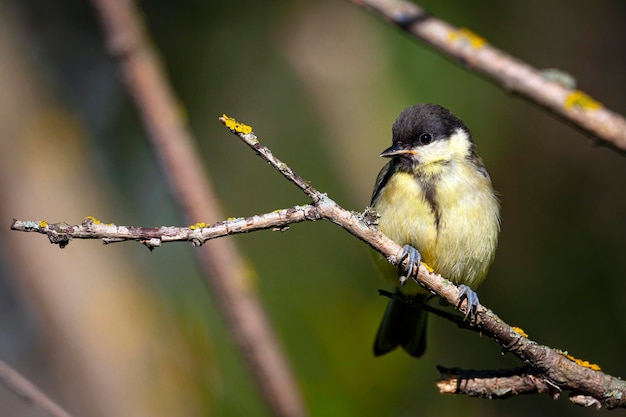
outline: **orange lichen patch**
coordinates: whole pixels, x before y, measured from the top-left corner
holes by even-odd
[[[565,100],[565,108],[568,109],[575,107],[586,110],[596,110],[602,107],[601,103],[595,100],[583,92],[579,90],[575,90],[568,95]]]
[[[459,28],[458,30],[450,32],[449,37],[450,41],[457,41],[465,43],[477,49],[482,47],[487,44],[487,41],[467,28]]]
[[[42,228],[42,229],[47,227],[48,225],[49,224],[45,221],[40,221],[38,224],[39,227]]]
[[[599,365],[591,363],[585,360],[579,359],[565,352],[559,352],[561,355],[565,357],[579,365],[583,367],[598,371],[602,370],[601,369]]]
[[[209,226],[209,224],[202,222],[200,222],[189,226],[190,229],[192,230],[201,229]]]
[[[528,336],[528,335],[522,328],[515,326],[513,326],[512,329],[518,334],[522,336],[527,338]]]
[[[237,133],[248,134],[252,132],[252,127],[242,123],[237,122],[234,118],[229,117],[224,113],[219,120],[228,128],[232,131]]]

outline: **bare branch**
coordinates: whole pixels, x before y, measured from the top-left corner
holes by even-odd
[[[109,223],[105,224],[91,216],[87,217],[80,225],[70,225],[64,222],[50,223],[46,221],[14,220],[11,226],[12,230],[45,234],[51,242],[64,247],[73,239],[101,239],[105,244],[128,241],[137,241],[145,245],[152,250],[164,243],[177,242],[190,242],[195,246],[200,246],[209,240],[229,235],[238,234],[267,229],[274,229],[280,231],[286,230],[290,224],[321,219],[316,207],[311,205],[305,205],[279,210],[264,214],[243,218],[235,218],[209,225],[204,223],[199,223],[186,227],[167,226],[155,227],[144,227],[117,225]]]
[[[467,29],[456,27],[431,15],[414,3],[400,0],[350,0],[356,5],[367,9],[440,52],[453,58],[468,69],[476,71],[504,89],[520,96],[546,109],[572,126],[593,138],[595,142],[613,149],[623,154],[626,153],[626,118],[606,108],[600,103],[583,92],[538,69],[533,67],[490,45],[485,40]]]
[[[511,352],[530,367],[528,373],[539,381],[532,381],[537,392],[546,392],[539,388],[544,384],[557,390],[568,390],[574,393],[571,397],[572,402],[579,405],[602,405],[609,409],[626,408],[626,382],[600,371],[598,366],[575,358],[564,352],[547,347],[530,340],[521,329],[508,325],[490,310],[481,305],[476,310],[476,321],[466,323],[460,318],[447,315],[427,306],[428,310],[452,320],[462,327],[476,331],[495,340],[505,352]],[[389,262],[407,269],[408,259],[400,263],[402,248],[381,232],[377,225],[375,212],[369,209],[362,213],[357,213],[346,210],[337,204],[325,194],[318,191],[260,143],[250,127],[224,115],[219,120],[262,158],[315,201],[312,205],[296,207],[245,219],[235,219],[215,224],[220,231],[213,230],[211,226],[199,228],[197,234],[215,237],[264,229],[278,225],[283,228],[292,223],[308,220],[326,219],[338,225],[385,256]],[[461,298],[458,287],[438,274],[429,272],[423,264],[411,276],[415,281],[465,314],[467,306],[466,300]],[[32,229],[50,235],[47,226],[34,222],[14,221],[14,230]],[[507,380],[508,386],[526,386],[530,382],[526,379],[522,381]],[[100,238],[86,232],[81,238]],[[414,298],[406,297],[403,302],[413,302]],[[395,294],[390,296],[402,299],[402,295]],[[470,393],[456,389],[454,393]],[[498,379],[498,385],[506,380]],[[530,388],[523,390],[519,391],[530,392]],[[390,295],[381,291],[381,295]],[[146,233],[145,237],[153,236]],[[161,236],[162,241],[167,240]]]
[[[505,399],[513,396],[525,394],[547,393],[554,399],[558,398],[561,392],[559,388],[550,384],[544,379],[536,375],[530,367],[523,367],[511,370],[486,371],[466,370],[437,366],[441,376],[436,384],[442,394],[460,394],[491,399]]]
[[[71,415],[46,395],[35,385],[7,364],[0,360],[0,382],[25,401],[30,403],[35,407],[47,415],[53,417],[71,417]]]
[[[578,398],[592,397],[600,404],[609,409],[621,407],[626,409],[626,381],[601,372],[598,366],[577,359],[563,352],[540,345],[528,339],[521,329],[508,325],[490,310],[481,305],[476,309],[476,320],[470,328],[492,338],[500,344],[503,350],[512,353],[532,368],[535,373],[549,385],[559,389],[573,391]],[[367,210],[363,215],[345,210],[325,195],[316,190],[304,180],[294,181],[290,178],[300,178],[265,147],[261,145],[251,128],[224,115],[220,119],[229,129],[249,146],[262,158],[301,188],[306,184],[307,194],[317,200],[315,204],[323,217],[340,226],[378,251],[394,265],[399,265],[402,248],[382,233],[376,226],[371,214]],[[458,287],[438,274],[429,272],[422,263],[412,277],[418,283],[465,314],[467,306],[466,300],[460,298]],[[407,270],[408,259],[401,266]]]
[[[528,394],[545,393],[556,399],[560,396],[561,390],[558,386],[552,384],[547,380],[538,375],[536,371],[527,366],[511,370],[485,371],[465,370],[454,368],[446,368],[438,366],[441,376],[436,384],[442,394],[461,394],[476,397],[491,399],[506,399],[513,396]],[[591,396],[575,392],[569,394],[569,400],[574,404],[585,407],[594,407],[599,410],[602,405],[598,400]]]

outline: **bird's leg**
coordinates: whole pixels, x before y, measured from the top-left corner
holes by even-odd
[[[471,321],[476,319],[476,313],[477,309],[480,304],[478,296],[476,292],[469,287],[465,285],[459,285],[460,295],[460,303],[465,299],[467,300],[467,307],[464,319],[466,320],[469,316]]]
[[[400,275],[399,279],[401,286],[404,286],[407,281],[413,274],[414,269],[419,269],[421,262],[421,255],[419,251],[414,247],[410,245],[405,245],[399,261],[400,265],[408,256],[408,264],[406,277],[405,275]]]

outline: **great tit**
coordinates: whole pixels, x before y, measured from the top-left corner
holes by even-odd
[[[383,151],[380,156],[391,159],[380,172],[375,183],[370,206],[377,210],[379,227],[389,237],[404,248],[403,257],[407,256],[417,268],[422,260],[441,275],[459,286],[467,299],[469,308],[479,302],[474,290],[483,281],[494,259],[500,227],[499,206],[489,175],[477,153],[470,131],[463,122],[442,106],[434,104],[418,104],[404,110],[392,126],[392,146]],[[413,304],[390,300],[375,340],[374,351],[376,356],[384,354],[400,345],[410,356],[419,357],[426,351],[427,312]],[[381,275],[395,286],[396,291],[425,301],[428,294],[424,288],[411,280],[406,280],[404,273],[376,252],[375,263]]]

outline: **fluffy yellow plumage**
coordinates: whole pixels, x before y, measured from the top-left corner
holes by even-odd
[[[380,215],[379,224],[382,231],[400,245],[409,245],[419,251],[422,260],[447,279],[474,289],[483,281],[494,258],[499,229],[499,206],[488,175],[475,150],[470,132],[462,122],[440,105],[422,104],[405,109],[393,126],[393,145],[381,155],[392,158],[379,174],[372,198],[372,205]],[[390,301],[376,339],[375,354],[383,354],[400,345],[413,356],[420,356],[425,350],[426,313],[412,305]],[[399,270],[377,255],[376,264],[383,277],[394,284],[402,293],[424,296],[426,292],[410,279],[404,286],[399,286]]]

